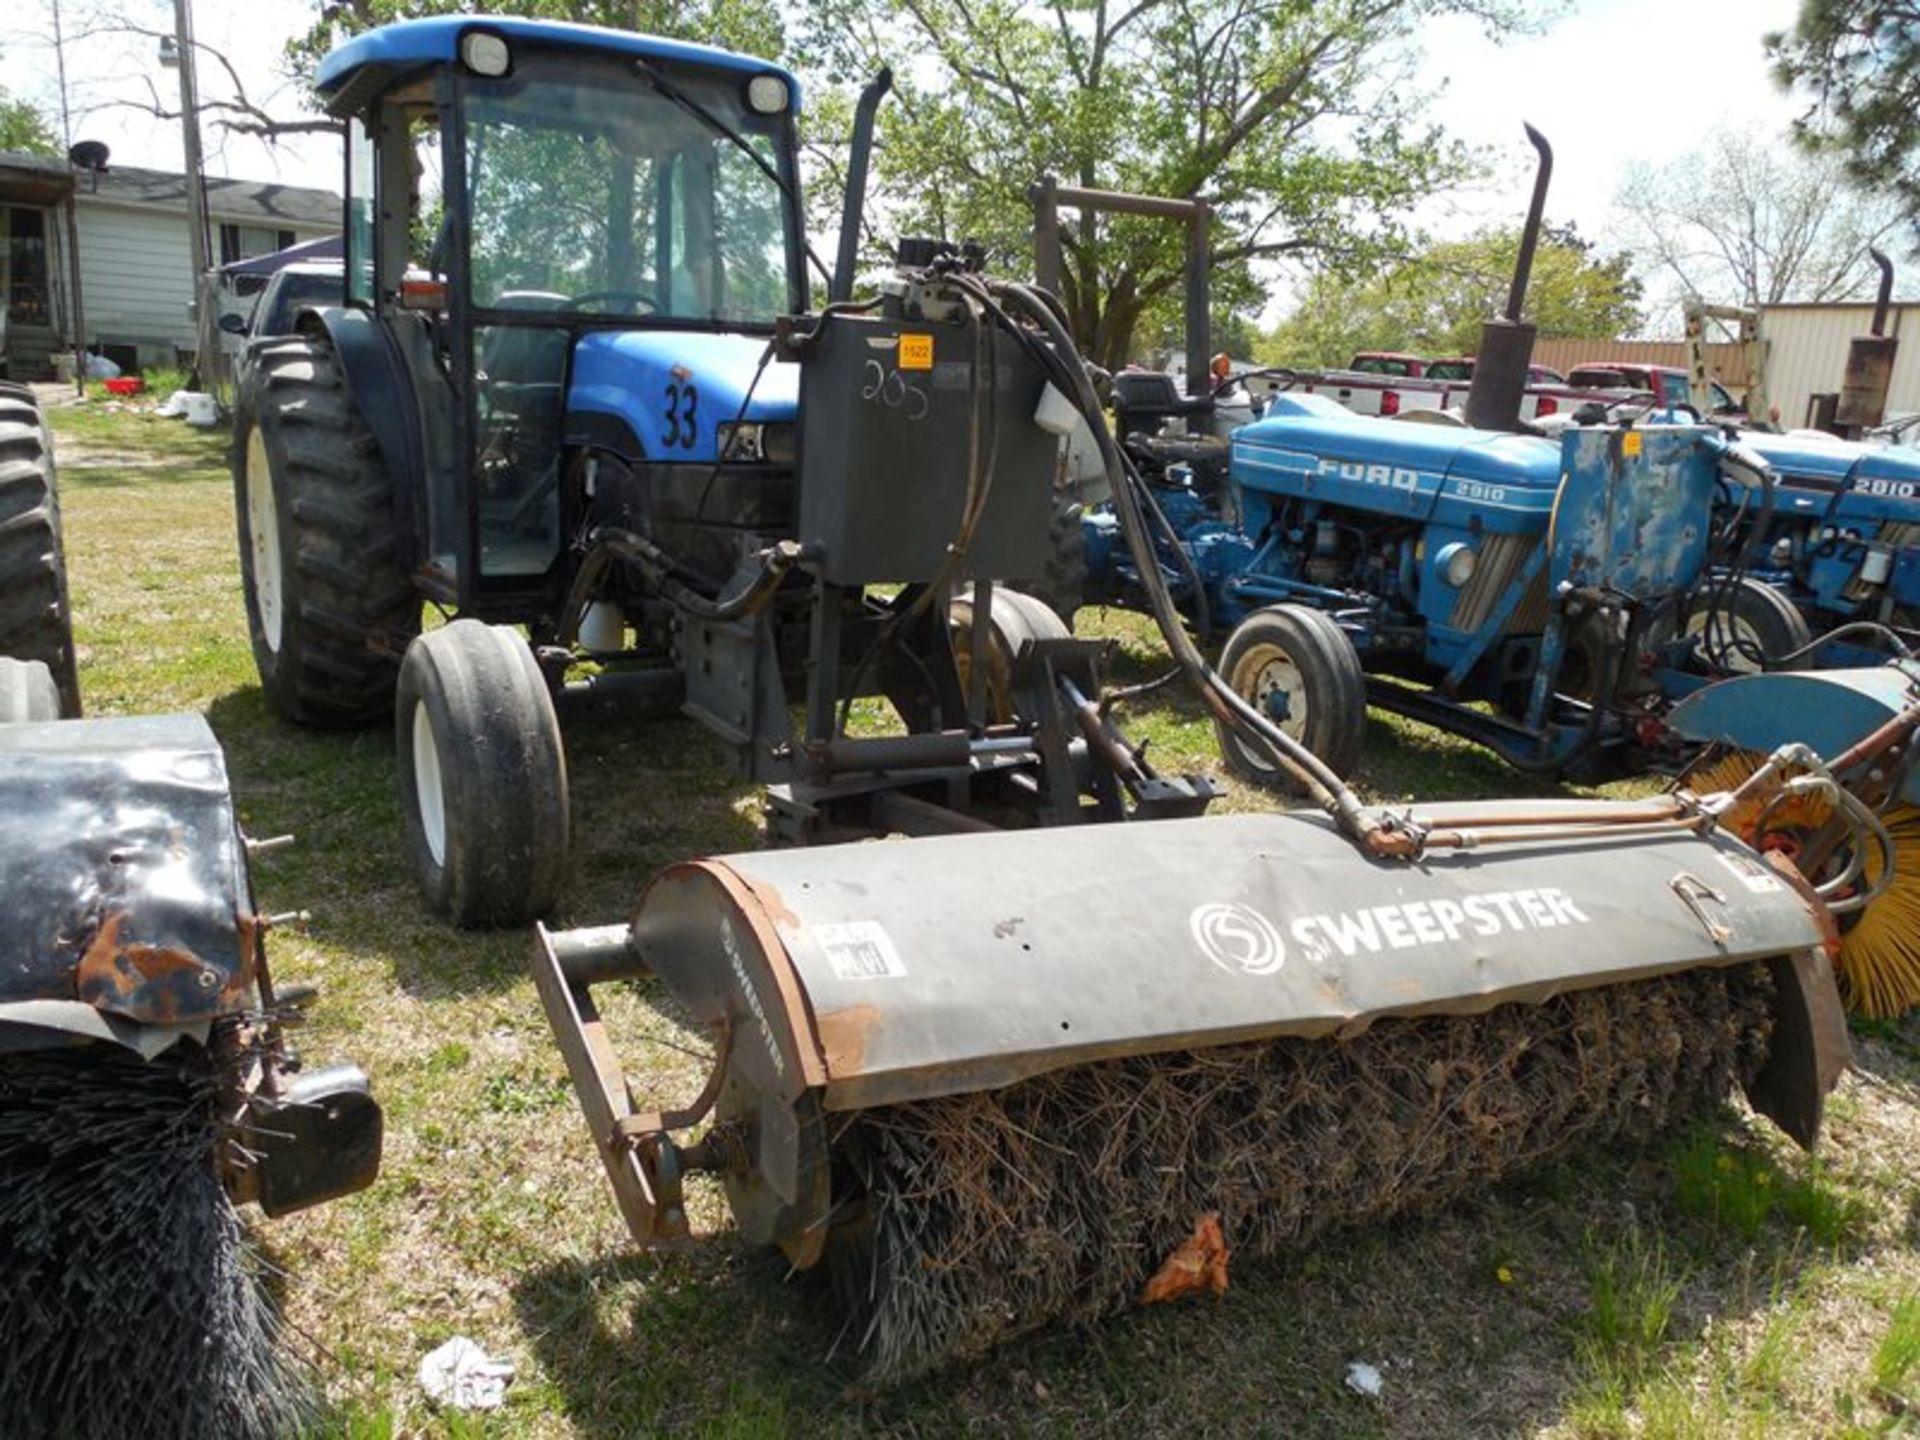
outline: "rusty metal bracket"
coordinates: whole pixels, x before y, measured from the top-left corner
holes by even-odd
[[[680,1194],[678,1159],[671,1145],[637,1143],[624,1127],[633,1120],[658,1133],[660,1116],[636,1116],[624,1074],[591,996],[589,980],[570,981],[562,956],[564,937],[536,924],[531,967],[538,992],[629,1231],[637,1243],[653,1248],[687,1242],[689,1232]],[[602,946],[596,946],[593,974],[596,979],[618,978]],[[631,965],[634,974],[643,969],[636,956]]]
[[[611,1141],[636,1146],[666,1136],[668,1132],[691,1128],[710,1113],[724,1085],[734,1032],[731,1015],[724,1015],[712,1025],[715,1031],[716,1051],[711,1069],[701,1092],[689,1106],[661,1112],[636,1112],[616,1120]]]

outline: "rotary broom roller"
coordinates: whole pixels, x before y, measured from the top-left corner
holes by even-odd
[[[647,1246],[687,1236],[681,1181],[692,1170],[718,1174],[745,1236],[779,1246],[797,1268],[825,1267],[874,1375],[904,1376],[1061,1317],[1087,1318],[1125,1306],[1201,1215],[1218,1211],[1228,1245],[1241,1256],[1271,1253],[1335,1225],[1427,1208],[1575,1145],[1648,1135],[1715,1104],[1737,1087],[1804,1145],[1847,1052],[1822,905],[1797,877],[1740,843],[1688,803],[1521,803],[1492,814],[1453,804],[1421,812],[1417,823],[1454,844],[1416,865],[1364,856],[1326,818],[1302,813],[989,834],[720,857],[670,868],[647,887],[628,926],[538,934],[535,976],[629,1228]],[[704,1091],[678,1112],[638,1114],[591,995],[593,985],[651,973],[715,1042]]]

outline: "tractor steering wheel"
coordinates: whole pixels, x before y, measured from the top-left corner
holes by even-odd
[[[646,306],[645,313],[659,313],[663,308],[657,296],[643,292],[626,290],[601,290],[587,292],[569,299],[560,308],[566,312],[577,312],[587,305],[604,302],[621,303]]]

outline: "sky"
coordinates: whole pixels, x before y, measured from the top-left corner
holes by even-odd
[[[1420,85],[1433,91],[1431,117],[1460,138],[1487,149],[1495,161],[1493,177],[1471,192],[1434,199],[1417,216],[1436,235],[1456,236],[1488,223],[1514,224],[1523,216],[1532,184],[1533,154],[1520,131],[1523,119],[1543,130],[1556,151],[1548,216],[1603,241],[1612,227],[1613,198],[1628,164],[1661,161],[1696,148],[1713,126],[1723,124],[1781,140],[1795,108],[1768,77],[1761,38],[1791,23],[1798,0],[1572,0],[1544,34],[1494,43],[1470,20],[1451,18],[1424,23],[1419,35]],[[168,110],[178,109],[177,72],[160,68],[154,38],[117,32],[115,26],[171,30],[172,0],[58,0],[71,43],[66,47],[73,139],[105,140],[119,164],[182,169],[180,124],[144,113],[156,86]],[[278,114],[299,112],[302,97],[283,72],[282,47],[309,24],[318,0],[192,0],[197,36],[233,61],[252,99]],[[337,141],[311,137],[274,144],[227,135],[210,123],[205,130],[209,173],[338,189],[340,163]],[[50,36],[51,0],[0,0],[0,54],[6,86],[57,115],[58,95]],[[201,65],[202,99],[219,98],[227,86],[216,66]]]
[[[1718,124],[1782,140],[1797,106],[1770,80],[1762,46],[1764,34],[1791,26],[1798,0],[1583,0],[1542,35],[1494,44],[1469,20],[1452,16],[1425,26],[1423,67],[1430,83],[1442,87],[1432,108],[1432,118],[1469,143],[1491,147],[1504,157],[1504,178],[1486,192],[1435,205],[1432,223],[1449,228],[1523,218],[1533,182],[1533,153],[1520,128],[1525,120],[1543,132],[1553,147],[1555,164],[1547,211],[1555,220],[1573,219],[1589,237],[1604,233],[1620,179],[1632,161],[1657,163],[1696,148]]]

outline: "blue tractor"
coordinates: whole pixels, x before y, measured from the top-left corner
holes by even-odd
[[[1220,668],[1234,688],[1342,772],[1356,761],[1368,703],[1483,742],[1519,768],[1594,777],[1676,762],[1685,743],[1661,719],[1673,700],[1714,678],[1766,668],[1874,664],[1920,640],[1920,462],[1898,452],[1801,432],[1781,435],[1710,426],[1688,410],[1600,400],[1545,432],[1518,419],[1534,331],[1519,318],[1552,164],[1546,139],[1528,127],[1542,159],[1505,315],[1488,322],[1464,417],[1421,410],[1389,420],[1358,416],[1322,396],[1290,392],[1288,371],[1266,372],[1264,417],[1218,438],[1219,397],[1178,397],[1168,376],[1115,375],[1112,405],[1132,463],[1129,479],[1158,531],[1149,576],[1110,512],[1085,516],[1086,600],[1142,608],[1149,585],[1171,589],[1202,636],[1230,626]],[[1260,781],[1276,773],[1223,728],[1220,742],[1231,769]]]
[[[1920,647],[1920,452],[1841,439],[1810,431],[1741,431],[1739,440],[1768,463],[1778,476],[1774,508],[1741,573],[1786,594],[1819,641],[1813,660],[1823,667],[1874,664],[1895,653]],[[1760,668],[1768,654],[1768,633],[1744,587],[1733,587],[1723,575],[1698,593],[1686,621],[1727,669],[1742,672]]]
[[[517,923],[551,907],[566,873],[570,800],[554,698],[585,688],[688,714],[723,739],[740,774],[769,785],[775,836],[791,840],[979,826],[982,812],[1037,823],[1199,810],[1207,788],[1162,778],[1091,709],[1099,644],[1074,640],[1044,604],[995,582],[1046,573],[1060,435],[1043,420],[1042,397],[1084,383],[1077,356],[1042,300],[979,275],[976,255],[917,241],[881,295],[850,302],[862,179],[853,179],[833,273],[810,250],[799,188],[796,79],[773,63],[692,44],[569,24],[458,16],[397,23],[346,42],[319,67],[318,93],[346,127],[345,305],[306,312],[295,335],[255,342],[246,359],[234,445],[239,542],[252,646],[268,701],[295,722],[352,727],[394,714],[410,850],[429,904],[461,924]],[[845,730],[852,699],[887,698],[905,734],[862,738]],[[857,108],[852,171],[863,176],[885,72]],[[422,632],[423,602],[453,620]],[[807,267],[828,283],[818,307]]]
[[[1325,397],[1280,394],[1262,419],[1235,432],[1230,446],[1234,523],[1224,522],[1173,481],[1153,488],[1170,532],[1185,522],[1184,544],[1163,536],[1161,558],[1194,613],[1230,631],[1219,667],[1232,686],[1342,772],[1356,762],[1368,703],[1440,725],[1487,745],[1520,767],[1595,775],[1645,767],[1664,746],[1660,705],[1707,678],[1679,609],[1704,577],[1727,565],[1730,536],[1714,523],[1716,495],[1732,488],[1757,507],[1770,504],[1772,474],[1710,426],[1649,424],[1571,428],[1558,439],[1454,427],[1386,422],[1355,415]],[[1126,600],[1139,583],[1137,569],[1116,545],[1108,515],[1087,520],[1091,572],[1103,595]],[[1793,608],[1767,585],[1743,580],[1742,595],[1765,618],[1767,643],[1805,638]],[[1223,731],[1223,751],[1233,769],[1256,780],[1272,778],[1263,762]]]

